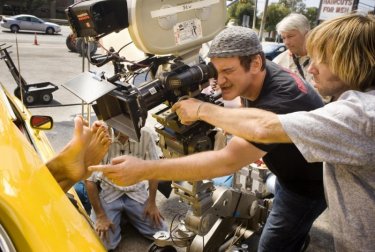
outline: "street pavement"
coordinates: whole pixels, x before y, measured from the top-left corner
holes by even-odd
[[[48,81],[60,87],[54,94],[54,101],[48,106],[37,106],[30,108],[32,114],[47,115],[53,116],[54,122],[54,129],[46,133],[49,139],[56,152],[62,149],[71,137],[73,130],[73,118],[87,109],[82,107],[81,100],[61,86],[63,84],[79,75],[83,70],[87,71],[87,61],[82,67],[82,59],[78,54],[70,52],[65,45],[65,40],[70,31],[69,26],[62,26],[62,32],[57,35],[46,35],[42,33],[37,33],[36,36],[39,45],[34,45],[35,34],[32,32],[22,32],[17,35],[11,33],[4,29],[0,31],[0,44],[6,43],[13,46],[7,51],[12,51],[11,57],[20,70],[22,77],[30,84]],[[311,231],[311,241],[310,246],[307,251],[311,252],[320,251],[334,251],[332,239],[329,227],[327,209],[318,219],[314,224]],[[142,237],[133,229],[128,227],[125,234],[123,231],[124,238],[116,251],[120,252],[125,251],[129,252],[146,250],[150,242]],[[159,194],[157,200],[160,209],[169,224],[176,214],[181,214],[187,211],[187,206],[180,202],[177,196],[173,195],[168,200]],[[0,62],[0,82],[12,93],[16,86],[15,82],[4,62]],[[126,53],[128,59],[134,60],[143,54],[131,47]],[[104,71],[108,72],[112,71],[110,66],[103,67],[99,69],[91,66],[90,69],[96,71]],[[17,58],[17,53],[16,40],[18,41],[19,64]],[[95,118],[94,112],[90,115]],[[183,249],[178,249],[178,251],[186,251]]]

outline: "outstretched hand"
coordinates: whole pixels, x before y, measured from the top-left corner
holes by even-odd
[[[172,106],[172,112],[176,112],[182,124],[189,125],[193,123],[198,120],[199,120],[199,111],[201,107],[202,105],[203,107],[203,102],[199,100],[191,98],[183,100],[182,100],[176,103]]]
[[[142,169],[142,165],[145,161],[132,156],[120,156],[112,159],[111,164],[103,165],[97,165],[88,167],[89,172],[97,171],[101,172],[114,183],[120,186],[127,186],[135,184],[146,179],[142,177],[144,171]]]

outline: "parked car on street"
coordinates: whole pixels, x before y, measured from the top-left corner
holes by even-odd
[[[21,14],[22,15],[18,15],[10,17],[3,17],[0,23],[2,27],[10,29],[13,32],[18,32],[21,30],[35,31],[44,32],[51,35],[57,33],[61,32],[61,27],[57,24],[49,22],[47,22],[37,17],[31,15]]]
[[[272,60],[281,53],[287,50],[286,46],[282,43],[270,42],[262,42],[262,47],[265,54],[265,57],[270,60]]]
[[[69,199],[44,164],[51,158],[54,152],[46,136],[42,130],[50,129],[53,123],[52,118],[47,116],[32,116],[21,101],[7,91],[4,86],[0,84],[0,148],[1,152],[0,173],[0,251],[106,251],[88,220],[88,216],[84,214],[82,206],[74,190],[70,189]],[[76,200],[70,201],[72,194]]]

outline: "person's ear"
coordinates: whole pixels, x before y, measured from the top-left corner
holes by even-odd
[[[254,72],[258,72],[261,71],[262,65],[262,58],[259,54],[257,55],[252,59],[251,64],[250,71],[253,70]]]

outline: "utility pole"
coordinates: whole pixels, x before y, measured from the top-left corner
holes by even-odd
[[[319,4],[318,11],[317,10],[318,15],[317,13],[316,25],[319,25],[320,21],[320,19],[319,21],[322,6],[322,1],[324,0],[321,0]]]
[[[266,16],[268,4],[268,0],[266,0],[265,3],[264,11],[263,13],[261,25],[260,30],[259,38],[260,42],[262,42],[263,34],[266,20]]]
[[[256,26],[257,10],[257,0],[254,0],[254,11],[253,20],[252,29],[254,30],[256,29],[255,25]]]
[[[50,18],[56,18],[56,0],[51,0],[50,3]]]
[[[352,12],[353,11],[359,10],[358,9],[359,0],[354,0],[352,8]]]
[[[2,0],[0,0],[0,13],[3,14],[3,9],[4,1]]]

